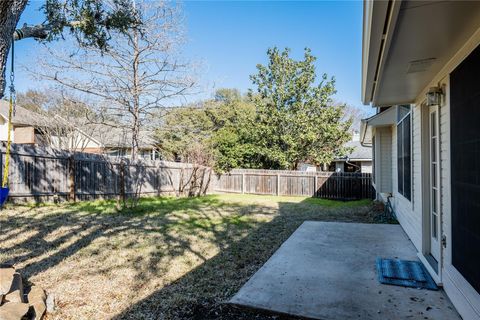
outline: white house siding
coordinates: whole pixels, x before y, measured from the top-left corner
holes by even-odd
[[[440,117],[440,124],[439,128],[440,132],[440,162],[441,200],[440,204],[441,206],[441,213],[442,233],[446,235],[448,239],[451,239],[451,208],[450,185],[450,114],[449,91],[449,83],[448,78],[444,82],[447,90],[446,99],[447,103],[440,107],[439,113]],[[444,264],[452,264],[451,250],[445,250],[443,258],[444,260]]]
[[[372,173],[372,162],[370,161],[361,161],[361,172],[364,173]]]
[[[421,123],[422,119],[421,114],[421,105],[411,105],[411,116],[412,138],[411,142],[412,154],[412,186],[411,209],[413,214],[418,216],[418,219],[422,220],[422,180],[421,167],[422,161],[421,136]],[[420,233],[422,228],[420,224]]]
[[[442,261],[441,280],[448,295],[464,319],[480,319],[480,296],[456,269],[452,264],[451,239],[451,232],[450,161],[450,125],[449,80],[447,75],[442,82],[446,90],[446,103],[439,108],[440,121],[440,178],[442,233],[447,237],[447,247],[443,252]],[[393,208],[401,225],[417,249],[421,254],[424,250],[422,241],[423,223],[422,203],[423,199],[422,186],[422,147],[421,134],[422,128],[421,107],[423,98],[421,95],[412,110],[412,197],[411,202],[398,193],[397,150],[397,128],[393,125],[391,141],[392,169],[391,173],[393,189]],[[377,128],[376,139],[381,134]]]
[[[6,121],[1,117],[0,118],[0,141],[7,141],[8,137],[8,122]],[[14,139],[14,131],[12,128],[11,132],[11,136],[12,142]]]
[[[480,29],[478,29],[464,45],[442,68],[438,74],[433,77],[429,83],[416,98],[412,119],[412,149],[412,161],[413,165],[412,174],[412,202],[408,201],[397,192],[396,128],[393,129],[392,141],[392,153],[393,157],[391,175],[393,182],[394,207],[400,223],[420,253],[424,252],[421,236],[423,232],[422,227],[423,213],[422,202],[423,198],[422,187],[422,181],[423,177],[421,167],[422,162],[421,129],[423,124],[421,120],[421,104],[424,100],[427,92],[432,87],[445,85],[446,93],[445,102],[439,109],[440,121],[440,191],[442,232],[446,237],[446,247],[442,250],[441,271],[441,281],[448,296],[464,320],[480,320],[480,293],[476,291],[456,269],[452,264],[451,199],[450,123],[449,84],[449,75],[480,43]],[[380,132],[374,136],[376,144]],[[423,236],[429,237],[428,231]],[[376,167],[375,172],[379,173]]]
[[[442,233],[447,237],[447,248],[443,251],[441,277],[441,281],[448,295],[457,308],[463,319],[475,319],[480,320],[480,296],[455,268],[452,264],[451,239],[451,213],[450,180],[450,109],[448,92],[449,88],[448,77],[443,82],[447,91],[446,103],[439,108],[440,121],[440,165]],[[393,195],[392,204],[398,220],[420,254],[424,251],[422,241],[423,223],[422,202],[423,198],[422,189],[422,177],[421,165],[422,157],[421,134],[421,103],[421,97],[412,110],[412,200],[410,201],[398,193],[397,152],[397,128],[393,125],[391,141],[392,168],[391,173],[393,189]],[[376,139],[379,132],[377,131]]]
[[[375,177],[375,188],[378,193],[392,193],[392,176],[391,172],[392,168],[392,135],[390,127],[380,127],[375,129],[376,161],[375,168],[376,172]]]
[[[446,90],[446,102],[439,109],[440,121],[440,180],[442,232],[447,238],[447,248],[443,251],[442,260],[441,281],[448,295],[464,319],[475,319],[480,320],[480,296],[456,269],[452,264],[451,238],[451,226],[450,167],[450,115],[449,92],[448,74],[442,82]],[[392,129],[392,137],[391,141],[392,153],[392,162],[393,208],[401,225],[419,252],[423,253],[422,243],[423,221],[422,204],[423,199],[422,188],[422,150],[421,131],[422,127],[421,110],[421,104],[423,97],[420,96],[412,112],[412,201],[408,200],[398,193],[397,152],[397,130],[395,125]]]
[[[422,216],[421,211],[414,211],[413,203],[418,202],[413,200],[421,198],[420,188],[412,189],[411,195],[412,200],[408,200],[398,192],[397,152],[397,128],[395,124],[392,129],[392,137],[391,141],[392,149],[392,173],[391,171],[393,190],[393,208],[398,220],[418,251],[422,252]],[[412,163],[420,162],[421,153],[416,148],[420,143],[419,135],[412,135]],[[413,112],[411,117],[413,125],[412,127],[415,132],[419,130],[419,124],[416,118],[421,113]],[[420,179],[412,176],[413,183]],[[414,171],[416,166],[414,165]],[[417,204],[416,208],[419,208]]]
[[[475,319],[480,320],[480,295],[456,269],[452,264],[452,256],[451,243],[452,239],[451,208],[451,198],[450,194],[451,190],[450,167],[450,127],[449,78],[447,75],[443,81],[446,89],[446,103],[440,109],[440,157],[441,161],[440,165],[441,171],[440,176],[440,180],[442,184],[441,189],[442,231],[447,240],[447,247],[443,252],[442,281],[446,292],[464,319]]]

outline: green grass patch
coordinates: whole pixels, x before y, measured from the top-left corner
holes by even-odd
[[[342,201],[325,199],[315,198],[308,198],[304,200],[306,201],[305,202],[312,204],[330,208],[352,208],[359,207],[368,206],[372,204],[372,200],[368,199],[357,200],[347,201]]]
[[[306,197],[293,197],[266,195],[223,194],[192,198],[162,197],[141,198],[136,207],[117,210],[116,200],[103,200],[54,204],[19,206],[8,205],[0,213],[0,263],[15,264],[25,279],[33,283],[39,283],[48,291],[54,292],[61,302],[51,319],[97,319],[99,314],[108,319],[156,319],[160,314],[163,319],[244,319],[271,320],[271,317],[230,308],[224,304],[271,256],[286,239],[306,220],[369,223],[376,221],[370,200],[350,201],[337,201]]]

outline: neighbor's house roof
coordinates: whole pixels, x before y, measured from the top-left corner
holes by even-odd
[[[400,1],[364,1],[362,64],[362,100],[364,104],[371,104],[375,106],[385,106],[414,103],[416,98],[427,92],[429,85],[446,65],[465,44],[468,39],[480,32],[480,1]]]
[[[91,137],[107,148],[131,148],[132,135],[131,131],[124,128],[116,127],[111,126],[103,124],[92,124],[88,126],[95,126],[88,132],[92,132]],[[155,148],[155,141],[153,137],[153,132],[146,130],[141,130],[139,133],[139,148],[144,149],[148,149]]]
[[[351,141],[346,144],[346,147],[352,147],[354,148],[352,152],[347,157],[351,160],[372,160],[372,150],[370,147],[362,146],[360,142],[361,141]]]
[[[349,161],[371,161],[372,159],[372,151],[371,147],[367,147],[362,145],[359,141],[353,140],[355,141],[350,141],[345,144],[345,147],[352,148],[353,148],[353,151],[347,155],[346,156],[335,159],[335,161],[346,161],[348,156]]]
[[[93,126],[93,130],[83,130],[86,128],[75,128],[83,135],[104,147],[111,148],[127,148],[131,147],[132,134],[127,130],[103,124],[92,124],[88,126]],[[46,127],[52,120],[41,114],[24,108],[16,104],[16,111],[14,117],[13,115],[12,123],[17,126],[25,126]],[[142,130],[139,134],[139,147],[145,149],[154,148],[155,142],[151,131]],[[4,100],[0,100],[0,116],[7,121],[8,119],[9,107],[9,102]],[[63,121],[67,124],[67,121],[61,118],[55,119],[58,121]],[[88,134],[85,132],[93,132]]]
[[[397,111],[397,107],[390,107],[384,111],[376,114],[368,118],[361,120],[360,131],[360,139],[359,143],[363,146],[367,147],[371,147],[372,143],[373,132],[372,131],[373,127],[379,127],[390,126],[396,123]]]
[[[14,125],[21,126],[46,126],[50,121],[48,118],[42,115],[24,108],[16,104],[15,110],[15,114],[13,115],[12,122]],[[6,121],[8,121],[9,107],[9,102],[4,100],[0,100],[0,116]]]

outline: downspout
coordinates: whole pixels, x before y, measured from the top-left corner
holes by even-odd
[[[348,161],[350,160],[349,157],[346,157],[346,159],[345,163],[346,163],[355,167],[359,168],[360,170],[361,173],[361,166],[359,166]]]

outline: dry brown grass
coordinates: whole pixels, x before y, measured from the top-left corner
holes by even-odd
[[[271,319],[271,315],[236,309],[224,304],[273,253],[304,220],[372,222],[371,203],[367,201],[345,203],[315,199],[232,195],[218,195],[199,198],[159,198],[143,199],[134,211],[116,212],[114,203],[101,201],[58,205],[8,207],[0,212],[0,263],[13,263],[26,279],[55,294],[59,308],[47,319]]]

